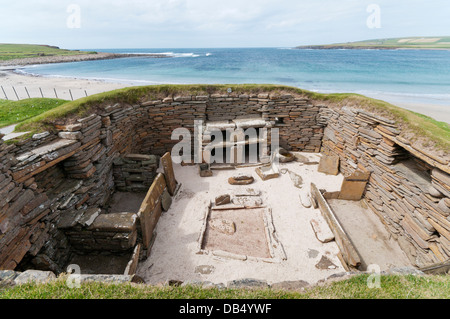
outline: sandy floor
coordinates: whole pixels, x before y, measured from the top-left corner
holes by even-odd
[[[286,168],[301,175],[304,183],[303,189],[296,189],[288,173],[278,178],[263,182],[256,173],[254,168],[244,168],[233,171],[214,171],[214,176],[209,178],[199,178],[197,167],[174,166],[177,179],[182,185],[169,212],[163,214],[157,227],[157,236],[150,258],[139,265],[138,273],[148,284],[159,284],[170,280],[193,281],[209,281],[215,283],[226,283],[232,280],[247,278],[265,280],[270,283],[301,280],[314,283],[333,274],[345,271],[337,257],[339,250],[335,242],[323,244],[317,240],[310,224],[311,219],[322,219],[320,211],[312,208],[306,209],[300,204],[299,195],[302,191],[309,191],[311,182],[329,191],[339,191],[344,176],[328,176],[317,172],[317,165],[309,166],[295,162],[288,164],[280,164],[280,168]],[[207,255],[196,255],[205,212],[210,202],[220,195],[235,193],[247,188],[259,190],[265,195],[266,203],[272,210],[273,221],[278,239],[282,244],[288,259],[279,263],[269,263],[253,260],[242,261]],[[227,183],[228,178],[241,174],[252,174],[256,181],[251,186],[232,186]],[[325,257],[332,261],[335,269],[319,269],[315,266]],[[210,274],[201,274],[198,269],[214,269]],[[307,154],[313,160],[317,160],[319,155]]]
[[[58,98],[67,100],[76,99],[95,94],[109,91],[121,88],[132,86],[132,83],[118,83],[95,80],[77,79],[73,78],[43,77],[23,75],[7,71],[0,71],[0,81],[5,93],[0,89],[0,99],[5,99],[5,94],[11,100],[17,100],[16,92],[20,99],[25,99],[29,97],[25,88],[26,87],[31,98],[42,97],[40,88],[44,97],[49,98],[56,98],[55,89]],[[16,91],[14,93],[13,86]],[[72,92],[72,98],[70,94]]]

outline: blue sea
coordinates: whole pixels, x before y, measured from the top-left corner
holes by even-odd
[[[130,83],[134,85],[169,84],[238,84],[249,83],[282,84],[323,93],[340,92],[357,93],[385,100],[401,106],[412,105],[423,105],[418,111],[426,104],[430,112],[421,112],[450,123],[450,51],[442,50],[300,50],[289,48],[207,48],[198,49],[88,49],[98,51],[120,53],[156,53],[166,55],[171,58],[158,59],[146,57],[134,57],[109,60],[41,65],[22,68],[23,72],[46,76],[73,77]]]

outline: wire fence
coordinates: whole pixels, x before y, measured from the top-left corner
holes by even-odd
[[[87,90],[82,89],[77,89],[55,88],[51,89],[47,88],[44,89],[40,87],[28,87],[24,86],[20,87],[10,86],[0,86],[0,99],[3,99],[15,101],[32,98],[54,98],[68,100],[73,100],[88,96]]]

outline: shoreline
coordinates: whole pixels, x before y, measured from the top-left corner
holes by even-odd
[[[121,79],[114,80],[100,79],[91,79],[71,77],[66,77],[46,76],[16,72],[21,67],[9,68],[0,67],[0,80],[2,88],[0,90],[0,99],[5,99],[5,93],[9,100],[17,100],[17,96],[21,99],[31,98],[35,97],[58,98],[67,100],[78,99],[87,96],[123,88],[135,86],[156,85],[156,83],[151,84],[150,81],[136,81]],[[428,102],[411,95],[395,96],[388,93],[381,93],[377,94],[362,94],[369,97],[385,101],[392,104],[405,109],[428,116],[440,122],[450,123],[450,105]]]
[[[165,58],[169,58],[171,57],[163,54],[133,54],[115,53],[99,52],[95,54],[66,55],[68,56],[46,56],[29,58],[15,59],[10,60],[0,61],[0,68],[4,69],[8,67],[13,67],[14,69],[23,66],[46,64],[61,63],[78,62],[87,61],[106,60],[123,58],[138,57]]]
[[[12,100],[16,101],[18,96],[20,100],[29,98],[57,98],[67,100],[73,100],[96,94],[114,90],[133,86],[137,86],[137,84],[121,82],[111,82],[99,79],[86,79],[71,77],[50,77],[23,73],[18,73],[13,69],[0,69],[0,80],[1,84],[0,95],[0,99],[6,100],[5,93],[8,100]]]

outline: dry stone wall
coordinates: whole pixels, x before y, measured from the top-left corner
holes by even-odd
[[[135,191],[146,191],[156,176],[156,169],[159,159],[153,157],[144,159],[126,158],[130,154],[156,154],[160,156],[169,151],[178,141],[171,141],[172,130],[182,127],[187,128],[194,134],[194,120],[201,120],[205,122],[230,120],[244,118],[263,118],[279,129],[283,145],[293,150],[318,151],[323,134],[323,124],[318,123],[320,108],[312,106],[309,101],[289,95],[271,97],[267,94],[241,95],[232,94],[222,95],[215,94],[206,96],[178,96],[146,101],[135,105],[117,103],[97,108],[89,117],[61,120],[54,125],[54,130],[37,134],[23,142],[12,144],[0,143],[0,269],[14,269],[20,264],[33,265],[38,268],[59,272],[70,256],[69,252],[75,247],[81,249],[103,240],[108,241],[109,237],[99,233],[97,239],[92,239],[89,226],[80,224],[80,220],[91,220],[93,212],[104,209],[114,190]],[[135,232],[131,231],[126,237],[111,231],[110,236],[126,238],[117,242],[117,247],[127,247],[134,242]]]
[[[60,272],[75,245],[79,250],[91,246],[103,250],[115,238],[113,250],[129,249],[136,241],[135,215],[130,213],[127,217],[129,227],[123,231],[112,231],[101,227],[94,230],[98,218],[103,219],[104,211],[114,190],[145,191],[154,181],[159,157],[127,158],[130,154],[138,154],[163,156],[178,142],[171,139],[173,129],[187,128],[193,136],[195,119],[205,122],[230,121],[245,118],[259,118],[267,121],[268,127],[279,128],[281,146],[292,151],[324,152],[338,155],[341,160],[341,172],[348,175],[358,169],[372,172],[365,196],[369,206],[377,213],[414,262],[420,266],[448,259],[450,255],[450,187],[448,161],[430,156],[412,146],[399,136],[399,131],[394,122],[360,110],[342,109],[316,105],[303,97],[286,94],[229,94],[172,96],[160,99],[145,99],[133,105],[118,103],[96,106],[90,115],[80,119],[67,118],[55,123],[53,131],[36,134],[20,143],[10,144],[0,142],[0,269],[17,269],[32,265],[39,269]]]
[[[323,142],[323,153],[340,156],[341,172],[348,176],[358,170],[372,173],[366,189],[365,198],[370,208],[378,215],[407,254],[413,264],[420,267],[449,260],[450,256],[450,188],[449,165],[446,159],[433,156],[411,145],[411,143],[400,136],[400,131],[393,121],[369,113],[363,110],[344,108],[340,110],[330,111],[328,122]]]

